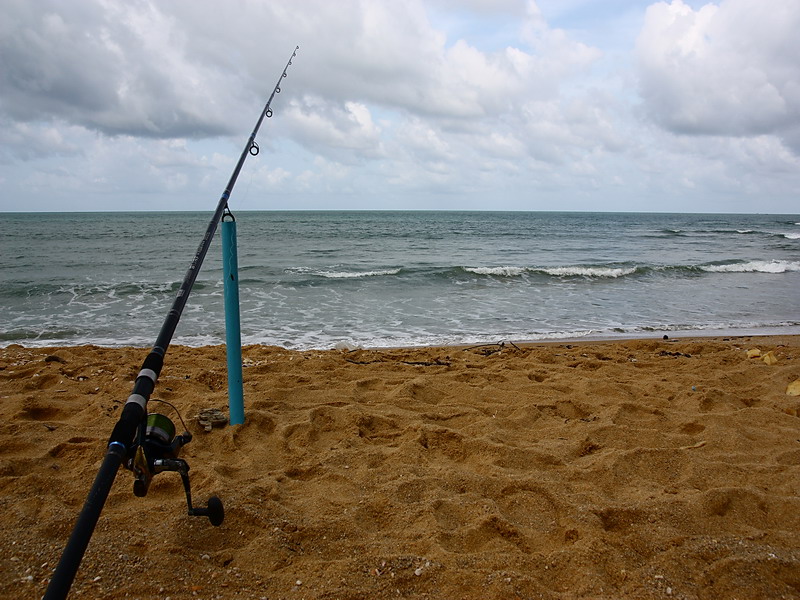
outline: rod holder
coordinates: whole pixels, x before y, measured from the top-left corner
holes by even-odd
[[[223,259],[224,299],[226,331],[226,346],[229,404],[229,420],[231,425],[239,425],[245,422],[244,409],[240,317],[239,291],[238,284],[238,265],[236,231],[236,220],[222,220],[221,229]]]

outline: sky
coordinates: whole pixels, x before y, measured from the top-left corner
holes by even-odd
[[[736,0],[651,2],[634,0],[174,0],[3,0],[0,6],[0,211],[213,210],[259,115],[296,45],[297,53],[256,139],[262,152],[247,159],[229,203],[231,210],[540,210],[765,213],[800,214],[800,0]]]

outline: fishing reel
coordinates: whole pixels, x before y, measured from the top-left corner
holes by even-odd
[[[189,469],[188,462],[177,457],[181,448],[192,440],[192,435],[188,430],[180,435],[175,435],[175,424],[166,416],[159,413],[149,413],[144,424],[140,428],[137,442],[132,449],[132,455],[126,462],[125,467],[133,472],[135,479],[133,489],[135,496],[145,497],[153,478],[156,474],[167,471],[180,473],[190,516],[207,516],[213,526],[220,526],[224,519],[224,509],[221,500],[216,496],[210,497],[206,508],[193,507],[188,473]]]

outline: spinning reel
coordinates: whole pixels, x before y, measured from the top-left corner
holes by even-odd
[[[175,435],[175,424],[166,416],[159,413],[148,413],[145,423],[140,426],[137,442],[131,450],[132,455],[126,460],[125,467],[134,473],[135,479],[133,489],[136,496],[143,497],[147,494],[151,481],[156,474],[167,471],[178,472],[181,477],[190,516],[207,516],[213,526],[220,526],[224,519],[224,509],[221,500],[216,496],[210,497],[206,508],[193,507],[188,473],[190,465],[184,460],[177,457],[181,448],[192,440],[192,434],[187,430],[181,435]],[[179,412],[178,414],[184,429],[187,429]],[[155,400],[167,404],[172,405],[161,400]]]

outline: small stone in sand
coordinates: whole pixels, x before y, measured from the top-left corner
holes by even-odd
[[[800,396],[800,379],[797,379],[789,384],[786,390],[786,394],[792,396]]]
[[[757,358],[761,356],[761,352],[759,348],[754,348],[747,351],[747,357],[750,358]]]

